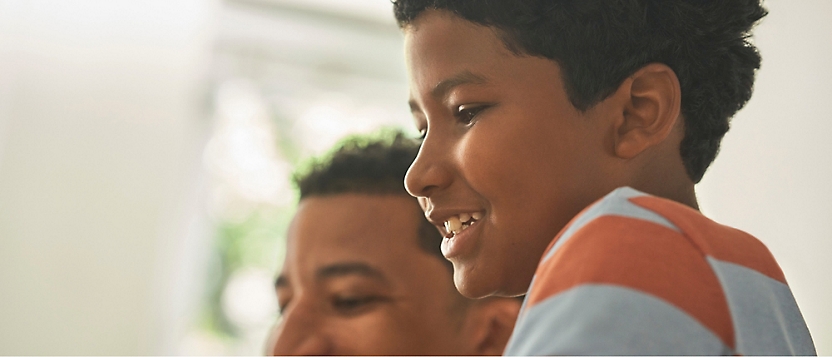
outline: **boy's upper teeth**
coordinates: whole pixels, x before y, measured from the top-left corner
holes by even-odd
[[[461,220],[456,216],[452,216],[454,217],[451,217],[444,223],[445,227],[448,232],[453,232],[455,233],[461,230],[462,224]]]
[[[455,234],[460,232],[476,221],[482,218],[482,212],[475,212],[473,213],[462,213],[457,216],[453,216],[447,219],[444,223],[445,230]],[[469,225],[465,225],[466,222]]]

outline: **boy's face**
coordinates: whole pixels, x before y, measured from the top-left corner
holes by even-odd
[[[461,332],[464,313],[460,308],[461,297],[454,290],[448,269],[439,258],[419,248],[417,235],[421,213],[412,198],[400,195],[341,194],[332,196],[307,198],[302,201],[289,230],[286,260],[276,285],[282,316],[274,331],[269,352],[278,355],[390,355],[473,354]]]
[[[427,11],[405,30],[405,44],[413,114],[418,127],[427,133],[421,148],[406,177],[406,187],[411,194],[418,196],[431,222],[440,227],[453,216],[476,213],[482,216],[478,221],[442,243],[443,254],[454,264],[454,279],[457,287],[466,297],[525,294],[538,262],[546,247],[564,225],[583,208],[615,187],[611,180],[609,136],[604,105],[599,105],[583,113],[572,106],[565,91],[559,67],[555,62],[540,57],[518,56],[510,52],[490,28],[479,26],[443,11]]]

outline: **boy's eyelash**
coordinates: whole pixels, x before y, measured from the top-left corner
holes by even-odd
[[[456,119],[460,122],[466,125],[471,125],[477,115],[484,110],[492,106],[491,104],[465,104],[457,106],[453,114]],[[417,140],[421,141],[425,140],[427,133],[427,128],[419,130],[419,134]]]
[[[291,300],[292,299],[289,299],[287,300],[281,304],[281,301],[278,302],[278,311],[280,315],[284,315],[283,314],[285,310],[288,306]]]
[[[455,116],[459,121],[465,124],[471,124],[479,113],[488,108],[490,106],[482,104],[484,105],[462,105],[458,106],[456,111]]]

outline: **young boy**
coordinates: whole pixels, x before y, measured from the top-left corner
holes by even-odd
[[[404,34],[413,116],[424,136],[422,146],[404,181],[410,194],[419,197],[430,221],[445,233],[441,251],[454,265],[454,282],[461,293],[470,297],[527,295],[506,354],[815,354],[812,339],[780,269],[765,246],[747,233],[718,224],[699,214],[694,187],[714,158],[731,117],[749,100],[761,56],[747,40],[754,24],[767,14],[757,0],[705,1],[636,0],[626,1],[572,0],[398,0],[393,7]]]

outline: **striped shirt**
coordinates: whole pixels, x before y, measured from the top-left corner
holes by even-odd
[[[576,216],[553,240],[540,262],[505,353],[509,355],[599,354],[604,355],[636,354],[641,355],[815,355],[815,349],[807,327],[780,268],[766,246],[749,234],[714,222],[689,207],[626,187],[617,189]]]

